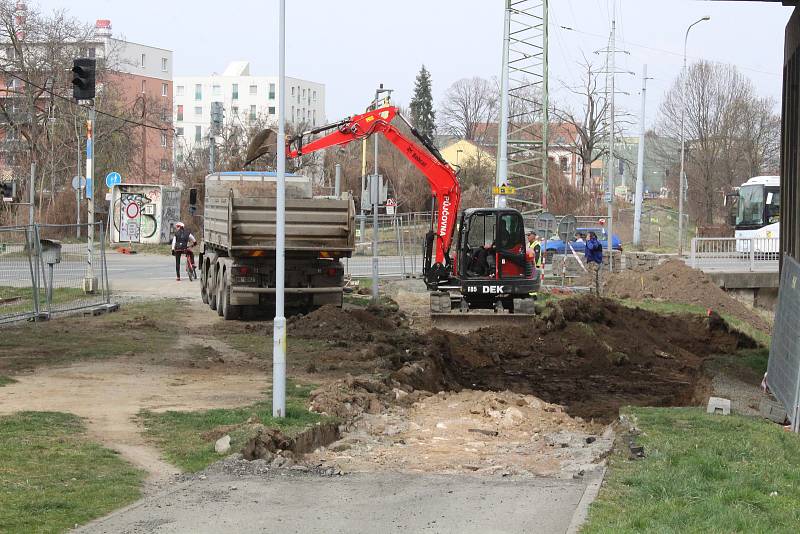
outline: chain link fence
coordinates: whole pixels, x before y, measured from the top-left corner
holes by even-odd
[[[798,326],[800,322],[800,263],[788,256],[784,256],[779,293],[779,300],[771,342],[767,379],[770,390],[784,406],[794,432],[800,431],[800,330]]]
[[[6,227],[0,227],[0,324],[24,320],[43,320],[55,315],[99,307],[110,304],[108,277],[105,254],[105,235],[103,224],[94,225],[95,238],[91,253],[86,241],[80,242],[75,239],[76,231],[79,226],[85,236],[88,232],[88,225],[41,225]]]

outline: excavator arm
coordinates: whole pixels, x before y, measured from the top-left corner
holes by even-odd
[[[344,145],[380,133],[402,153],[426,177],[435,200],[433,218],[436,227],[428,242],[432,250],[426,250],[426,282],[446,281],[450,273],[450,260],[449,253],[461,199],[461,190],[456,173],[427,138],[416,131],[394,106],[387,106],[306,132],[287,141],[286,153],[288,158],[294,158],[331,147]],[[412,133],[422,147],[410,139],[390,122],[396,117],[400,117],[411,129]],[[323,135],[306,143],[304,139],[317,135]]]

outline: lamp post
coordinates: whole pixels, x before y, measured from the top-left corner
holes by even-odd
[[[285,270],[285,172],[286,160],[285,131],[285,0],[280,0],[279,9],[279,83],[277,152],[276,201],[276,255],[275,314],[273,330],[273,398],[272,409],[273,417],[282,418],[286,416],[286,323],[284,306]]]
[[[679,194],[678,251],[679,256],[683,254],[684,228],[684,200],[686,184],[685,169],[685,138],[684,127],[685,123],[686,101],[687,69],[687,48],[689,32],[696,25],[704,21],[710,21],[710,16],[706,15],[688,26],[685,34],[682,77],[683,75],[682,86],[680,133],[681,144],[680,157]]]

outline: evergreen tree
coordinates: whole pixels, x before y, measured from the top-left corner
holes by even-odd
[[[423,65],[416,79],[413,97],[410,104],[411,122],[418,131],[432,139],[434,134],[435,124],[435,112],[433,108],[433,101],[431,87],[431,77],[430,72]]]

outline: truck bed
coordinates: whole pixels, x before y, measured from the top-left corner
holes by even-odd
[[[267,251],[274,250],[276,245],[276,199],[274,195],[275,183],[269,181],[259,184],[253,184],[254,178],[247,176],[251,193],[241,192],[232,187],[227,189],[227,195],[223,194],[225,185],[236,185],[231,182],[215,182],[214,187],[207,185],[205,204],[204,239],[206,245],[226,250],[231,255],[263,250]],[[349,194],[343,194],[340,198],[326,197],[306,197],[295,188],[286,193],[286,237],[285,246],[287,251],[325,251],[340,256],[350,256],[354,247],[354,203]],[[266,196],[255,196],[252,190],[255,185],[260,186],[258,193]]]

